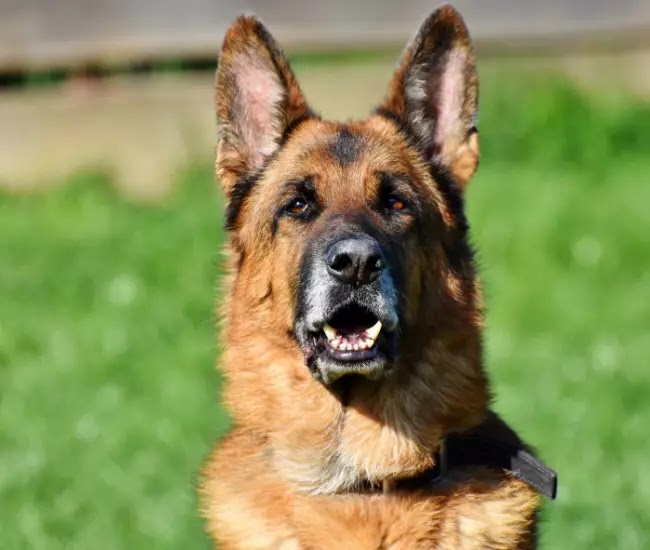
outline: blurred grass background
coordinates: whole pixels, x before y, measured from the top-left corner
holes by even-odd
[[[223,205],[208,161],[185,169],[172,196],[156,205],[140,205],[120,198],[100,172],[81,172],[53,191],[36,196],[0,195],[0,548],[208,548],[196,508],[195,487],[200,464],[217,437],[227,428],[227,417],[218,404],[219,378],[212,368],[218,353],[213,306],[219,299]],[[557,549],[596,548],[646,549],[650,547],[650,486],[648,422],[650,415],[649,323],[650,189],[650,105],[628,96],[586,94],[562,80],[532,71],[503,72],[496,66],[482,74],[482,162],[467,198],[473,238],[478,248],[488,303],[487,362],[496,398],[495,406],[559,473],[559,498],[545,507],[542,547]]]

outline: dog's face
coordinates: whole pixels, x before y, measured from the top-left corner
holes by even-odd
[[[399,166],[388,162],[395,145],[386,144],[368,128],[335,127],[325,133],[326,139],[318,147],[321,157],[329,157],[330,173],[310,175],[296,203],[304,210],[303,225],[312,222],[300,258],[294,323],[295,333],[305,353],[308,366],[322,379],[329,382],[345,374],[358,373],[372,378],[380,377],[391,369],[396,358],[399,332],[404,323],[404,298],[407,294],[405,277],[415,246],[409,252],[409,242],[416,242],[416,217],[420,207],[415,190],[411,187],[408,165]]]
[[[239,18],[225,37],[217,80],[217,108],[219,127],[218,172],[228,197],[227,222],[237,260],[236,279],[252,305],[249,316],[259,316],[258,327],[272,339],[287,335],[295,341],[313,375],[328,385],[349,374],[381,380],[416,356],[426,338],[476,330],[481,321],[475,279],[462,204],[462,193],[478,163],[478,136],[476,131],[477,79],[468,35],[459,15],[448,7],[433,13],[403,55],[383,105],[364,122],[342,124],[323,121],[309,109],[282,52],[262,25],[252,17]]]

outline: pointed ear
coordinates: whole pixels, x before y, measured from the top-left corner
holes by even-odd
[[[464,190],[478,166],[479,151],[477,130],[478,80],[474,56],[468,31],[459,13],[449,5],[440,8],[429,16],[403,54],[389,87],[388,93],[379,111],[390,113],[398,118],[424,156],[427,163],[436,164],[449,172]]]
[[[216,104],[218,131],[217,154],[217,175],[228,194],[237,180],[260,169],[266,159],[277,149],[285,131],[299,120],[312,115],[284,54],[262,23],[253,16],[240,16],[226,32],[220,54],[216,80]]]

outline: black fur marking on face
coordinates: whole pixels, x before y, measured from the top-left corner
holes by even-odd
[[[440,165],[432,164],[430,168],[431,175],[436,183],[455,222],[455,229],[452,235],[442,241],[448,259],[452,268],[464,277],[472,276],[475,269],[475,253],[468,239],[469,233],[469,225],[464,208],[464,199],[461,189],[446,169]]]
[[[240,178],[236,181],[227,197],[227,204],[225,218],[225,229],[232,232],[236,227],[237,220],[246,200],[252,192],[264,174],[270,163],[274,160],[281,148],[279,146],[271,155],[267,157],[263,164],[259,169]]]
[[[307,114],[309,115],[302,116],[294,120],[287,126],[282,135],[279,141],[279,147],[284,146],[291,137],[296,130],[305,122],[310,119],[315,118],[313,114]]]
[[[329,150],[334,159],[342,165],[347,165],[353,163],[358,157],[363,144],[363,140],[361,136],[353,133],[347,128],[343,128],[338,133],[330,145]]]
[[[259,181],[263,171],[258,171],[247,175],[237,180],[229,194],[228,199],[225,216],[225,228],[228,232],[234,230],[238,218],[245,201]]]
[[[443,196],[460,234],[463,238],[468,234],[469,226],[464,209],[464,200],[461,188],[446,168],[438,163],[429,163],[430,171],[431,176],[436,183],[440,191]]]

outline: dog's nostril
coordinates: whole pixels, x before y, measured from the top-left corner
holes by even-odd
[[[360,283],[368,283],[373,281],[378,277],[384,266],[384,262],[379,253],[368,255],[366,262],[361,261],[359,266],[358,279]]]
[[[358,268],[357,263],[351,255],[344,251],[334,250],[328,257],[328,268],[331,274],[341,281],[349,284],[353,284],[356,278],[357,270]]]
[[[343,253],[339,253],[334,255],[329,262],[330,269],[337,271],[341,271],[351,266],[352,262],[351,258],[347,254]]]
[[[364,239],[344,239],[332,245],[327,255],[327,264],[329,272],[335,277],[346,284],[366,284],[374,281],[385,267],[385,262],[379,245],[374,240],[362,238]]]

